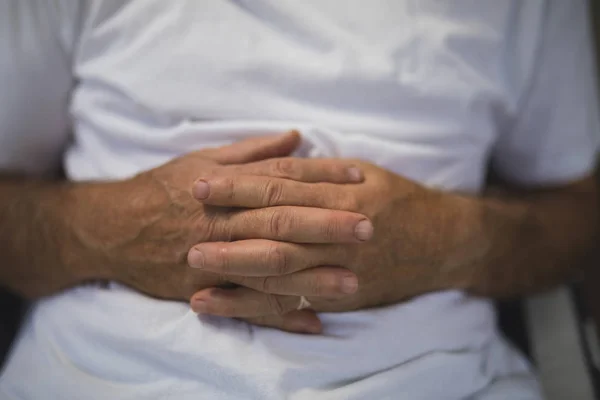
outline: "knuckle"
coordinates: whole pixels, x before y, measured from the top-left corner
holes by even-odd
[[[281,315],[285,314],[287,310],[286,309],[280,296],[274,295],[268,295],[267,299],[271,312],[276,315]]]
[[[277,204],[282,199],[283,191],[283,186],[278,182],[272,180],[268,180],[265,184],[264,189],[264,196],[263,194],[264,202],[268,205],[273,205]]]
[[[266,265],[270,266],[273,274],[278,275],[285,275],[288,271],[288,258],[286,254],[278,245],[273,245],[268,248],[266,258]]]
[[[296,175],[296,170],[294,161],[288,158],[283,158],[272,161],[272,173],[276,176],[291,177]]]
[[[256,283],[255,289],[261,292],[266,293],[272,293],[276,290],[278,285],[278,281],[276,277],[259,277],[261,278],[257,278]]]
[[[268,288],[269,288],[269,277],[258,277],[254,279],[253,278],[253,283],[252,287],[258,291],[265,293],[266,293]]]
[[[328,285],[326,281],[325,283],[325,280],[318,276],[317,276],[312,279],[311,280],[309,286],[310,293],[314,296],[322,296],[328,292]]]
[[[324,223],[322,226],[322,234],[326,240],[335,240],[339,238],[343,221],[338,215],[334,215],[324,219]]]
[[[217,219],[213,216],[207,215],[209,214],[205,214],[194,223],[194,230],[199,233],[198,241],[202,241],[201,242],[213,240],[217,237],[219,226]]]
[[[234,235],[234,231],[236,228],[233,223],[229,223],[215,215],[207,218],[203,219],[200,229],[203,233],[201,240],[198,241],[202,242],[217,241],[230,242]]]
[[[285,213],[280,210],[275,210],[270,214],[268,222],[268,227],[271,233],[274,237],[279,238],[283,237],[289,225],[287,221],[289,217]]]
[[[219,270],[223,274],[227,275],[232,272],[232,267],[229,261],[229,254],[227,246],[220,246],[216,252],[216,263],[215,268]]]
[[[220,186],[222,187],[221,191],[225,196],[228,200],[234,200],[236,196],[236,191],[235,193],[236,185],[236,184],[233,176],[227,176],[225,177],[220,178]]]

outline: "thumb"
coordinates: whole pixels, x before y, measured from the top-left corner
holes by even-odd
[[[291,131],[285,134],[274,136],[266,136],[244,140],[233,144],[216,148],[207,149],[199,151],[198,154],[202,156],[210,159],[220,164],[241,164],[279,157],[284,157],[289,155],[296,149],[300,142],[300,134],[296,131]]]

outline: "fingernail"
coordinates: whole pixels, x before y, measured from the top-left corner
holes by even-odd
[[[193,311],[197,313],[206,313],[208,310],[207,302],[205,300],[201,299],[194,299],[191,306]]]
[[[347,171],[350,180],[354,182],[360,182],[363,180],[363,176],[361,171],[358,168],[354,167],[350,167]]]
[[[366,241],[370,239],[372,237],[373,231],[373,226],[369,220],[362,220],[356,225],[355,230],[355,236],[358,240],[362,241]]]
[[[341,288],[343,293],[348,294],[352,294],[356,292],[358,288],[358,281],[356,277],[354,276],[347,276],[342,279],[342,286]]]
[[[188,264],[193,268],[203,268],[205,263],[205,258],[203,252],[195,248],[193,248],[190,252],[188,259]]]
[[[210,193],[210,189],[209,185],[206,181],[202,180],[198,180],[194,185],[192,191],[193,196],[197,199],[202,200],[207,199]]]

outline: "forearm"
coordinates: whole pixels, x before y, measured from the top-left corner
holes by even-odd
[[[89,278],[87,271],[82,268],[73,268],[69,258],[78,254],[77,243],[70,229],[66,213],[73,208],[68,204],[68,193],[73,187],[66,182],[36,179],[25,177],[4,175],[0,180],[0,256],[3,261],[0,265],[0,284],[12,291],[29,298],[42,296]]]
[[[188,269],[183,259],[170,255],[180,252],[173,242],[173,249],[166,247],[161,234],[154,232],[156,224],[165,219],[165,210],[173,207],[166,193],[142,178],[111,182],[79,183],[2,176],[0,180],[0,257],[3,261],[0,265],[0,285],[24,297],[33,298],[49,295],[89,280],[108,280],[117,281],[156,296],[162,296],[161,290],[169,286],[160,275],[167,273],[180,278],[178,282],[169,282],[182,288],[186,285],[181,272]],[[219,276],[196,272],[189,292],[223,283]],[[157,287],[149,291],[142,283],[155,278]]]
[[[479,199],[471,199],[471,205],[475,218],[471,221],[477,228],[472,231],[474,235],[472,242],[475,246],[470,258],[465,262],[461,277],[464,288],[475,294],[501,298],[522,295],[546,289],[570,279],[588,263],[596,244],[598,229],[598,187],[592,178],[564,188],[544,191],[491,193]]]

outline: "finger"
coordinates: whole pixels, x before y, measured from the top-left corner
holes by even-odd
[[[293,296],[318,297],[326,299],[336,299],[356,293],[359,285],[357,276],[347,269],[338,267],[327,267],[323,266],[301,271],[287,275],[262,277],[230,276],[225,277],[228,281],[260,292],[278,295]]]
[[[267,176],[275,178],[281,178],[310,183],[326,182],[333,183],[355,183],[362,182],[364,178],[361,170],[357,168],[354,162],[342,159],[311,159],[288,157],[283,158],[276,158],[247,164],[228,167],[225,171],[233,176],[240,175],[252,175]]]
[[[294,206],[315,207],[350,211],[353,206],[350,202],[352,194],[335,184],[298,182],[288,179],[249,175],[232,175],[213,177],[207,180],[197,180],[193,189],[194,197],[205,204],[218,206],[229,207],[258,208],[289,205]]]
[[[285,275],[320,265],[344,265],[347,260],[348,250],[339,246],[323,245],[304,245],[260,239],[251,239],[232,242],[207,242],[196,245],[188,252],[188,263],[190,267],[202,269],[220,275],[237,275],[251,277],[257,277]]]
[[[296,131],[292,131],[282,135],[257,137],[245,140],[226,146],[201,150],[197,154],[221,164],[242,164],[271,158],[288,156],[296,149],[299,144],[301,139],[300,134]]]
[[[342,211],[303,207],[272,207],[266,208],[240,211],[233,213],[215,215],[211,233],[212,241],[227,241],[257,238],[298,243],[359,243],[370,239],[373,233],[373,227],[370,221],[364,216],[360,214]]]
[[[307,310],[302,310],[298,311],[293,311],[280,316],[275,315],[244,319],[251,324],[277,329],[293,333],[297,333],[318,334],[322,332],[322,325],[317,315],[313,311]]]
[[[193,295],[191,301],[192,310],[196,313],[235,318],[252,318],[273,315],[283,315],[298,308],[300,301],[299,297],[293,296],[284,296],[261,293],[252,289],[241,287],[233,289],[226,289],[212,288],[203,290]]]

